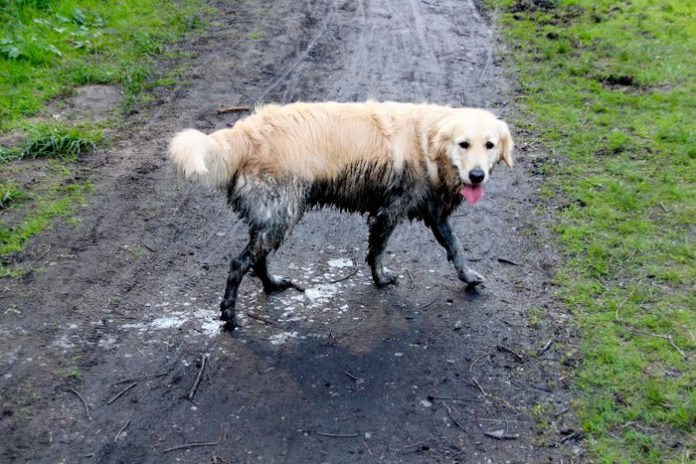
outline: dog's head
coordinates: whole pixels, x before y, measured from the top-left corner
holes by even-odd
[[[430,160],[445,172],[439,173],[442,180],[453,187],[471,204],[476,203],[483,195],[483,187],[489,180],[494,167],[502,161],[511,168],[513,164],[512,154],[513,141],[507,124],[486,110],[463,108],[454,111],[438,121],[431,127],[430,136],[431,149],[429,154]]]

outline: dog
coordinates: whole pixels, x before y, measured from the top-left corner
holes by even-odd
[[[231,261],[220,317],[232,329],[235,324],[235,309],[240,283],[250,269],[261,281],[266,294],[290,288],[305,291],[302,287],[288,279],[273,275],[268,271],[268,256],[280,247],[307,209],[326,206],[367,215],[369,231],[367,259],[375,286],[382,287],[395,283],[398,278],[381,263],[388,239],[401,219],[419,220],[429,227],[453,264],[459,279],[469,286],[476,286],[485,281],[481,275],[467,266],[460,243],[448,223],[448,217],[464,201],[474,204],[481,199],[494,167],[501,162],[512,168],[513,141],[507,124],[486,110],[423,104],[367,101],[363,103],[298,103],[262,106],[233,126],[208,135],[188,128],[174,136],[169,147],[169,155],[180,176],[227,190],[228,203],[249,226],[249,242],[240,254]]]

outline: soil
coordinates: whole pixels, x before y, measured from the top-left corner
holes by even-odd
[[[185,126],[209,131],[229,125],[244,114],[216,113],[221,107],[272,102],[383,99],[486,107],[509,117],[513,92],[496,55],[496,35],[472,1],[327,2],[279,0],[219,4],[214,26],[183,46],[192,56],[186,85],[157,92],[155,103],[128,117],[111,147],[84,160],[84,172],[94,182],[94,193],[79,213],[79,225],[60,223],[31,242],[21,264],[36,270],[25,277],[0,281],[0,396],[0,462],[145,462],[557,462],[568,457],[581,460],[568,407],[567,379],[560,360],[565,354],[562,314],[555,312],[551,280],[556,256],[546,243],[543,220],[535,211],[540,178],[534,171],[535,158],[522,153],[514,170],[498,169],[484,199],[474,207],[463,206],[452,221],[476,270],[488,277],[485,286],[468,293],[430,233],[419,223],[400,225],[390,242],[386,264],[401,275],[398,287],[375,289],[365,262],[367,229],[364,217],[325,210],[308,214],[270,263],[273,270],[307,285],[305,294],[290,290],[265,298],[258,279],[245,278],[238,307],[239,327],[232,333],[222,331],[217,311],[230,260],[247,241],[246,228],[225,205],[224,194],[177,182],[165,154],[168,138]],[[544,410],[553,427],[539,427],[536,420]]]

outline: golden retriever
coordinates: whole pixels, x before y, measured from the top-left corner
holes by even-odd
[[[181,176],[226,189],[230,205],[249,225],[250,240],[240,255],[232,260],[221,310],[221,318],[234,328],[234,311],[239,286],[245,274],[252,268],[268,293],[289,288],[304,289],[289,280],[270,274],[267,265],[268,255],[279,247],[308,208],[327,206],[368,215],[369,234],[367,259],[375,284],[380,287],[394,283],[397,276],[383,266],[382,258],[388,239],[399,222],[404,218],[422,220],[445,249],[461,280],[471,287],[482,283],[484,278],[465,264],[461,244],[450,228],[448,217],[464,199],[472,205],[480,200],[495,165],[501,161],[511,167],[513,143],[507,124],[486,110],[435,105],[369,101],[362,103],[296,103],[285,105],[264,105],[232,127],[207,135],[193,129],[184,130],[174,137],[169,148],[170,157]]]

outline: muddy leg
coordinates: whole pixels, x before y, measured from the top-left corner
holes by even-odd
[[[267,294],[284,290],[288,288],[293,288],[301,292],[306,291],[303,287],[295,283],[288,279],[273,275],[269,271],[267,265],[267,255],[260,256],[253,268],[256,275],[262,282],[264,290]]]
[[[247,245],[239,256],[231,261],[224,297],[220,305],[221,313],[220,319],[227,322],[229,328],[234,328],[235,324],[235,315],[234,310],[238,294],[238,290],[244,276],[254,263],[254,258],[250,250],[252,244]]]
[[[376,286],[381,287],[396,283],[397,279],[397,275],[384,267],[382,263],[382,258],[389,238],[396,227],[398,222],[392,218],[387,214],[381,212],[369,218],[369,227],[368,254],[366,260],[371,268],[373,279]]]
[[[447,259],[452,262],[457,272],[459,279],[466,283],[471,287],[476,286],[484,282],[484,278],[474,270],[470,269],[463,258],[462,247],[457,237],[452,230],[447,220],[444,218],[438,221],[431,221],[428,223],[437,241],[444,247],[447,252]]]

